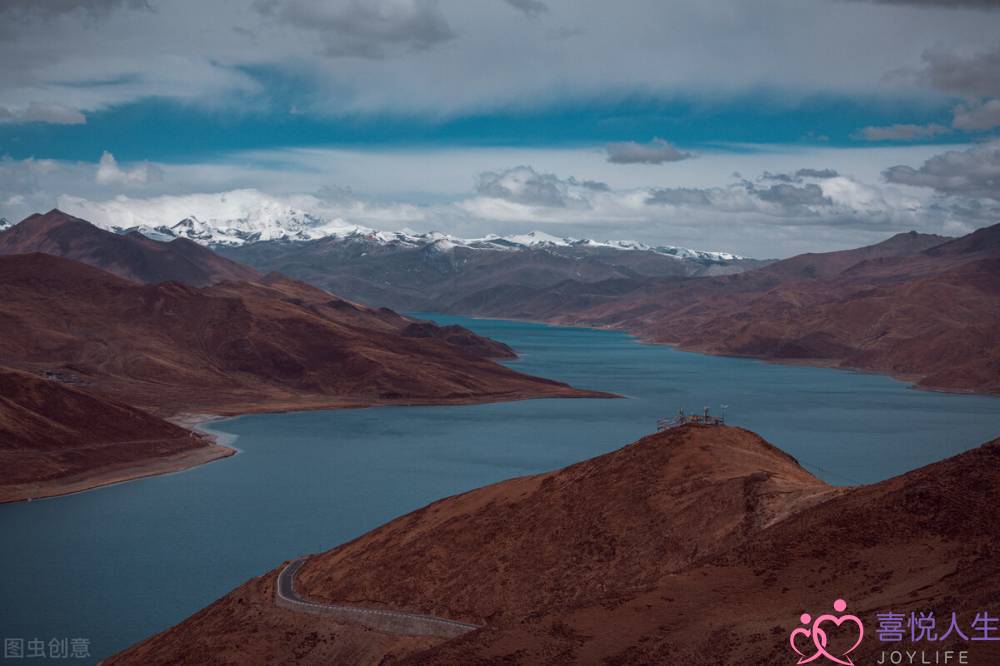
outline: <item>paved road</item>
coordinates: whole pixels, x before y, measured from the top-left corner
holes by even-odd
[[[310,601],[298,595],[295,589],[295,575],[307,559],[301,558],[289,563],[279,574],[276,587],[276,604],[283,607],[304,612],[334,616],[342,620],[355,623],[388,633],[404,635],[431,635],[451,638],[481,628],[477,625],[422,614],[399,611],[367,608],[338,604],[323,604]]]

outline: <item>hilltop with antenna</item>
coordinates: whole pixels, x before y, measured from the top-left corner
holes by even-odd
[[[701,414],[695,413],[690,414],[686,413],[684,409],[680,408],[676,416],[659,419],[657,423],[657,430],[660,432],[684,425],[689,424],[712,426],[720,426],[725,425],[725,411],[728,405],[722,405],[722,416],[714,416],[710,414],[710,409],[707,405]]]

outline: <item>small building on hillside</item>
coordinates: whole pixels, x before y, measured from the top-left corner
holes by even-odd
[[[725,416],[711,416],[709,407],[705,406],[703,414],[686,414],[683,408],[679,409],[676,416],[658,420],[657,427],[658,432],[688,424],[692,424],[708,426],[720,426],[725,424]]]

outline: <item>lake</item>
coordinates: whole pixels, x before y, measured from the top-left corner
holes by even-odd
[[[415,407],[252,415],[213,423],[212,428],[234,439],[242,454],[182,473],[140,480],[66,497],[0,506],[0,636],[28,639],[89,638],[91,655],[99,659],[180,621],[243,582],[297,555],[328,549],[440,497],[511,477],[549,470],[615,449],[654,430],[657,418],[709,406],[717,414],[727,404],[727,421],[756,431],[797,458],[814,474],[836,485],[878,481],[971,448],[1000,434],[1000,400],[990,397],[921,392],[884,376],[685,353],[666,347],[640,344],[624,333],[514,322],[435,316],[440,323],[458,323],[509,344],[523,355],[510,365],[530,373],[623,395],[624,399],[539,400],[475,406]]]

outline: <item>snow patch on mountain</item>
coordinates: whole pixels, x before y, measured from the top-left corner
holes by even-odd
[[[609,240],[605,241],[559,237],[540,231],[504,236],[492,234],[481,238],[463,239],[439,232],[385,231],[348,223],[341,218],[325,218],[295,207],[277,204],[274,200],[257,202],[258,206],[225,206],[220,210],[210,208],[210,215],[187,214],[172,224],[151,224],[148,218],[132,214],[104,216],[103,228],[119,233],[138,232],[159,241],[184,238],[206,246],[237,246],[266,241],[299,242],[326,239],[331,242],[360,243],[396,248],[426,248],[432,252],[449,253],[457,249],[501,251],[545,251],[558,252],[611,250],[650,252],[683,260],[722,263],[739,260],[740,256],[724,252],[709,252],[673,246],[651,246],[632,240]],[[236,216],[224,216],[235,212]]]
[[[345,242],[359,242],[401,248],[428,248],[436,252],[447,253],[459,248],[494,251],[598,249],[651,252],[680,259],[719,263],[740,260],[741,256],[730,253],[695,250],[674,246],[651,246],[632,240],[614,240],[604,241],[559,237],[540,231],[504,236],[492,234],[481,238],[465,239],[438,232],[384,231],[346,223],[342,219],[323,220],[303,211],[296,211],[281,219],[248,217],[235,220],[202,220],[192,215],[169,227],[138,227],[131,229],[158,238],[185,238],[206,245],[237,246],[255,242],[274,241],[296,242],[323,239]]]
[[[305,241],[334,236],[346,235],[361,230],[356,226],[347,224],[342,219],[325,220],[301,210],[288,209],[275,216],[272,211],[258,210],[244,217],[233,219],[201,219],[192,214],[169,227],[161,226],[152,229],[157,233],[164,234],[177,238],[185,238],[202,244],[236,246],[255,242],[281,240],[294,241]],[[146,229],[139,227],[139,231],[146,233]]]
[[[67,195],[59,197],[59,207],[102,228],[120,233],[138,232],[160,241],[184,238],[206,246],[240,246],[260,242],[298,242],[322,240],[333,243],[362,243],[389,249],[418,248],[440,253],[473,250],[508,251],[537,251],[576,255],[614,250],[647,252],[704,263],[726,263],[743,258],[730,253],[703,251],[674,246],[652,246],[630,240],[603,240],[564,238],[540,231],[503,236],[492,234],[479,238],[460,238],[439,232],[385,231],[346,221],[355,218],[377,227],[383,218],[403,222],[422,219],[415,211],[393,210],[389,217],[375,206],[324,211],[318,200],[310,195],[292,195],[278,199],[252,188],[224,192],[132,199],[123,195],[104,202],[95,202]]]
[[[542,247],[546,246],[555,247],[567,247],[575,242],[570,239],[556,237],[541,231],[533,231],[525,234],[502,237],[495,237],[509,242],[515,245],[530,247]]]

